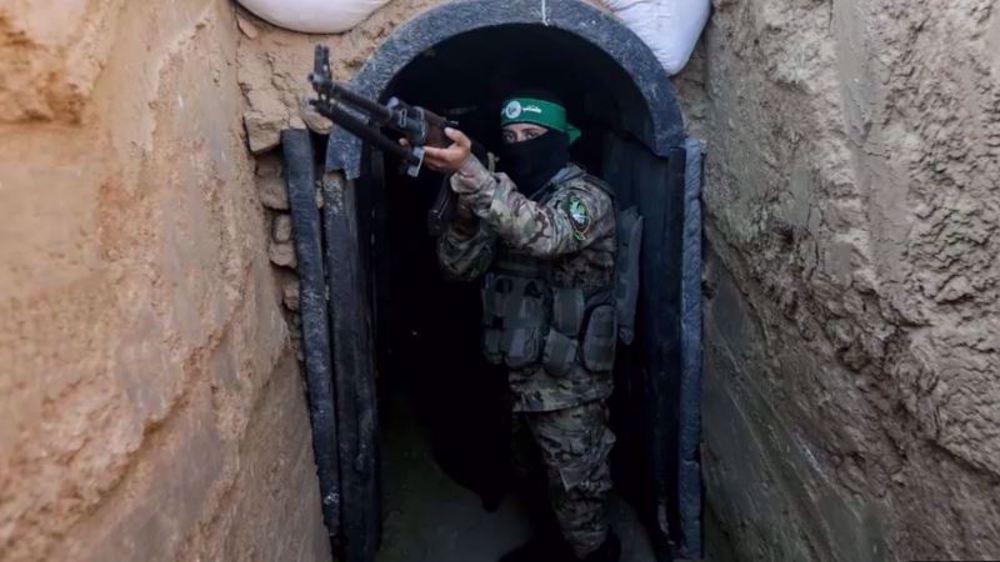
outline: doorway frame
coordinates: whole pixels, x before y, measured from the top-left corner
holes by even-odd
[[[646,106],[644,122],[623,123],[656,156],[667,157],[672,148],[683,147],[685,140],[684,123],[672,82],[648,46],[614,16],[580,0],[507,0],[500,2],[489,0],[456,0],[441,4],[418,15],[399,27],[375,50],[350,83],[354,91],[374,99],[380,99],[394,77],[421,54],[454,36],[487,28],[520,24],[536,24],[570,33],[597,47],[617,63],[628,75],[641,93]],[[360,177],[364,150],[361,140],[338,128],[330,137],[326,157],[327,172],[342,171],[350,181]]]
[[[647,45],[613,16],[581,0],[456,0],[433,7],[398,27],[374,52],[350,83],[352,90],[374,99],[381,99],[397,75],[423,53],[450,38],[483,29],[513,25],[538,25],[567,32],[600,49],[630,77],[645,107],[623,116],[622,127],[654,157],[674,160],[675,179],[669,183],[684,201],[681,309],[680,328],[681,358],[679,366],[679,426],[678,443],[663,443],[664,447],[677,448],[677,488],[669,492],[676,495],[684,536],[677,538],[677,557],[698,559],[702,553],[700,447],[701,333],[701,239],[700,170],[696,171],[698,186],[685,185],[691,165],[692,147],[697,146],[697,164],[700,168],[700,147],[686,139],[683,119],[671,81]],[[361,140],[338,128],[330,135],[325,156],[324,193],[338,203],[324,210],[328,260],[338,260],[327,264],[328,283],[335,284],[330,276],[348,261],[350,274],[340,280],[348,288],[352,310],[368,298],[366,313],[354,309],[355,328],[338,344],[336,302],[329,302],[334,381],[350,383],[351,393],[374,388],[374,369],[367,363],[352,373],[343,372],[344,353],[356,361],[360,352],[370,352],[370,319],[372,303],[359,276],[360,254],[353,193],[356,179],[362,180],[366,149]],[[344,436],[339,434],[342,504],[340,532],[354,535],[346,503],[351,484],[344,481],[343,472],[353,466],[377,464],[370,453],[362,455],[357,444],[344,448]],[[370,536],[358,542],[341,535],[340,541],[348,561],[367,560],[378,537],[372,539],[373,513],[365,513],[363,522],[357,522]],[[373,430],[374,405],[349,405],[343,393],[337,397],[339,419],[353,411],[363,411],[369,434]],[[344,241],[334,239],[334,232],[352,233],[345,252],[334,257],[331,248],[345,249]],[[372,392],[362,392],[364,400],[374,400]]]

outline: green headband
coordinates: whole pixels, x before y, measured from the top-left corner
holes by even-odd
[[[511,98],[505,102],[501,115],[501,126],[519,123],[531,123],[566,133],[571,143],[575,142],[581,135],[581,131],[568,122],[565,108],[559,104],[534,98]]]

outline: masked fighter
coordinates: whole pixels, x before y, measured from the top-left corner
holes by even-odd
[[[544,468],[547,485],[546,504],[555,524],[540,531],[532,541],[504,556],[502,562],[617,561],[620,555],[620,542],[610,530],[604,506],[611,486],[608,457],[615,439],[608,425],[607,399],[611,394],[616,330],[612,290],[616,247],[613,196],[608,186],[569,161],[571,145],[581,132],[568,123],[565,107],[553,96],[543,91],[525,91],[511,95],[502,108],[503,149],[500,162],[506,173],[491,174],[470,152],[471,141],[458,130],[446,131],[453,144],[445,149],[426,148],[425,162],[430,168],[452,175],[451,188],[459,195],[458,216],[439,241],[438,256],[446,273],[460,281],[483,277],[483,352],[489,361],[506,366],[514,401],[515,437],[515,465],[524,473],[533,463]]]

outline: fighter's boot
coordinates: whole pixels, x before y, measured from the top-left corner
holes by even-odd
[[[499,562],[570,562],[576,560],[572,550],[559,533],[546,532],[538,534],[526,543],[501,557]]]
[[[595,551],[586,557],[582,562],[618,562],[621,555],[621,544],[619,539],[615,533],[610,532],[604,543]]]

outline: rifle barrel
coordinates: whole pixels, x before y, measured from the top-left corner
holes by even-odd
[[[347,104],[358,108],[371,116],[373,120],[381,124],[391,122],[393,117],[393,112],[386,107],[361,95],[355,93],[340,84],[333,83],[333,97]]]
[[[374,129],[366,123],[334,104],[322,107],[322,113],[336,123],[354,135],[384,151],[400,158],[408,164],[415,165],[420,163],[421,159],[414,154],[408,149],[383,136],[378,130]]]

